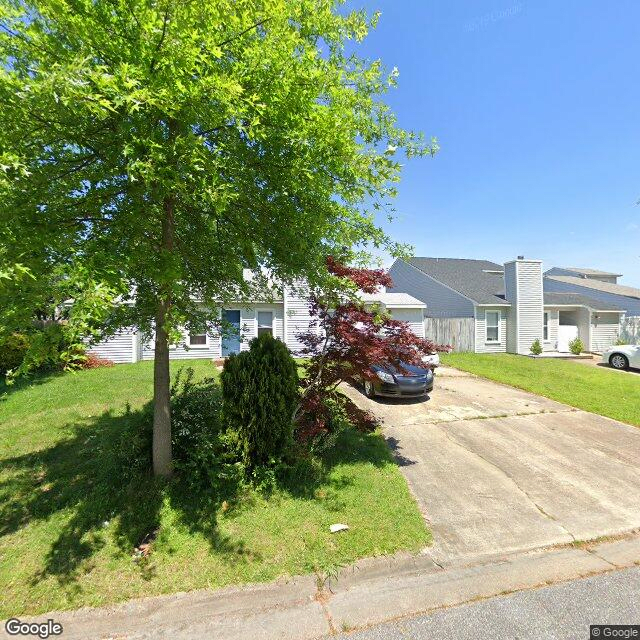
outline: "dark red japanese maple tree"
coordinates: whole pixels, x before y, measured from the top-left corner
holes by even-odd
[[[318,294],[312,297],[311,310],[314,321],[308,330],[298,336],[304,347],[302,355],[308,359],[304,366],[306,375],[302,380],[301,402],[294,416],[301,438],[313,437],[327,429],[326,399],[340,400],[341,396],[336,393],[337,386],[348,379],[375,379],[374,365],[395,367],[402,370],[402,363],[423,366],[423,356],[450,349],[418,336],[412,330],[407,322],[395,320],[384,310],[349,297],[325,296]],[[364,293],[373,294],[382,288],[392,286],[392,280],[386,271],[352,267],[339,263],[329,256],[326,266],[331,273]]]

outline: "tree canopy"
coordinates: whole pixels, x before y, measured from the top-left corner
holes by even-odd
[[[338,385],[345,381],[376,380],[375,367],[392,367],[402,372],[405,365],[426,366],[422,357],[449,350],[451,346],[437,344],[414,333],[408,322],[397,320],[378,303],[366,304],[357,298],[361,293],[376,294],[384,288],[394,286],[389,274],[383,270],[352,267],[342,264],[330,256],[327,260],[327,270],[345,284],[342,291],[314,291],[311,298],[311,314],[313,320],[308,330],[301,332],[299,339],[304,346],[302,353],[305,357],[301,399],[294,416],[299,435],[304,439],[312,439],[328,430],[330,423],[330,414],[327,399],[344,404],[344,396],[337,392]],[[349,290],[357,295],[353,298],[347,294]]]
[[[67,274],[81,274],[130,304],[114,307],[111,326],[133,325],[147,332],[156,325],[156,359],[174,328],[212,322],[212,314],[201,312],[250,295],[251,284],[243,281],[243,268],[265,268],[283,283],[302,277],[315,286],[328,277],[324,261],[329,253],[352,259],[369,246],[381,247],[393,253],[401,249],[377,226],[373,212],[389,208],[400,173],[399,152],[409,155],[433,153],[435,146],[398,127],[394,115],[380,98],[396,81],[397,71],[386,72],[380,61],[362,60],[350,51],[375,24],[379,16],[345,11],[337,0],[0,0],[0,259],[0,275],[26,269],[32,274],[2,288],[3,308],[15,308],[18,295],[21,313],[1,318],[5,326],[52,302],[50,280],[67,283]]]

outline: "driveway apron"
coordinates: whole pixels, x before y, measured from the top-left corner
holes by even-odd
[[[640,429],[455,370],[440,368],[431,398],[419,401],[368,399],[358,389],[345,386],[344,391],[357,405],[374,413],[383,421],[383,433],[433,533],[434,545],[429,552],[437,562],[448,563],[474,556],[495,555],[584,540],[630,531],[640,527]]]

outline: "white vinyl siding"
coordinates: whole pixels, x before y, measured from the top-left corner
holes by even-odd
[[[273,330],[274,337],[284,340],[284,312],[282,303],[270,304],[259,303],[246,308],[228,306],[229,310],[237,308],[240,312],[240,351],[248,350],[250,340],[257,336],[258,323],[257,318],[258,312],[272,312]],[[188,346],[188,336],[185,331],[182,342],[171,347],[169,355],[170,359],[197,359],[204,358],[217,359],[222,357],[222,350],[221,337],[217,332],[213,332],[208,335],[208,341],[207,345]],[[154,349],[153,340],[143,346],[142,359],[154,359]]]
[[[492,309],[489,307],[477,307],[475,319],[475,351],[478,353],[497,353],[506,351],[507,319],[509,312],[504,309]],[[499,322],[498,341],[487,341],[487,312],[490,317],[494,317],[493,314],[497,313],[499,318]]]
[[[522,261],[517,263],[518,281],[518,303],[517,307],[518,319],[518,353],[529,354],[532,343],[537,339],[542,339],[542,324],[543,296],[541,264],[537,262],[528,262]]]
[[[102,358],[110,360],[116,363],[127,363],[136,362],[139,358],[139,350],[137,334],[132,328],[125,328],[116,333],[115,335],[105,340],[98,342],[89,349],[89,353],[92,353]]]
[[[517,309],[516,305],[517,297],[517,276],[515,268],[511,269],[505,267],[505,298],[514,304],[509,310],[506,325],[506,351],[510,353],[517,353]]]
[[[541,262],[536,260],[516,260],[505,265],[506,298],[512,303],[515,316],[516,339],[510,341],[509,350],[521,354],[529,354],[534,341],[539,339],[542,344],[543,300],[543,283]]]
[[[427,305],[426,316],[431,317],[450,317],[454,318],[473,317],[474,311],[474,306],[472,301],[435,280],[415,267],[398,258],[390,268],[389,273],[393,281],[393,286],[387,288],[387,292],[403,292],[409,294]]]
[[[177,344],[170,347],[169,356],[170,360],[197,359],[216,359],[221,357],[221,350],[220,339],[217,334],[210,334],[208,340],[207,346],[199,345],[192,347],[188,347],[188,335],[185,333],[182,341]],[[154,342],[152,338],[151,340],[143,345],[142,352],[142,360],[152,360],[154,357]]]
[[[303,285],[297,284],[295,288],[286,287],[284,293],[284,337],[286,343],[293,355],[298,355],[304,346],[299,339],[299,334],[306,332],[309,330],[312,319],[310,312],[310,302],[308,289]]]
[[[393,319],[401,321],[407,322],[414,333],[421,338],[425,337],[424,329],[423,310],[420,308],[414,309],[388,308],[387,306],[387,310]]]
[[[268,312],[272,314],[273,337],[284,340],[284,306],[281,302],[277,304],[257,304],[247,308],[240,309],[241,319],[241,350],[249,350],[249,341],[258,336],[258,314]]]
[[[620,325],[619,321],[620,317],[618,313],[614,313],[592,312],[591,325],[591,341],[590,350],[599,352],[605,350],[616,342],[620,333]]]

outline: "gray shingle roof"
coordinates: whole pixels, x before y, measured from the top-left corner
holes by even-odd
[[[597,280],[570,276],[564,276],[548,275],[547,278],[557,281],[592,289],[618,295],[640,299],[640,289],[624,285],[610,283]]]
[[[503,265],[484,260],[441,258],[417,257],[409,260],[411,265],[478,304],[486,304],[509,305],[504,297],[504,286]]]
[[[610,303],[602,302],[581,294],[573,293],[544,292],[544,304],[548,306],[558,305],[559,306],[568,305],[583,306],[588,307],[596,311],[624,311],[619,307]]]
[[[594,276],[610,276],[621,277],[622,274],[608,272],[595,269],[588,268],[572,267],[563,267],[562,269],[587,276],[589,275]]]

